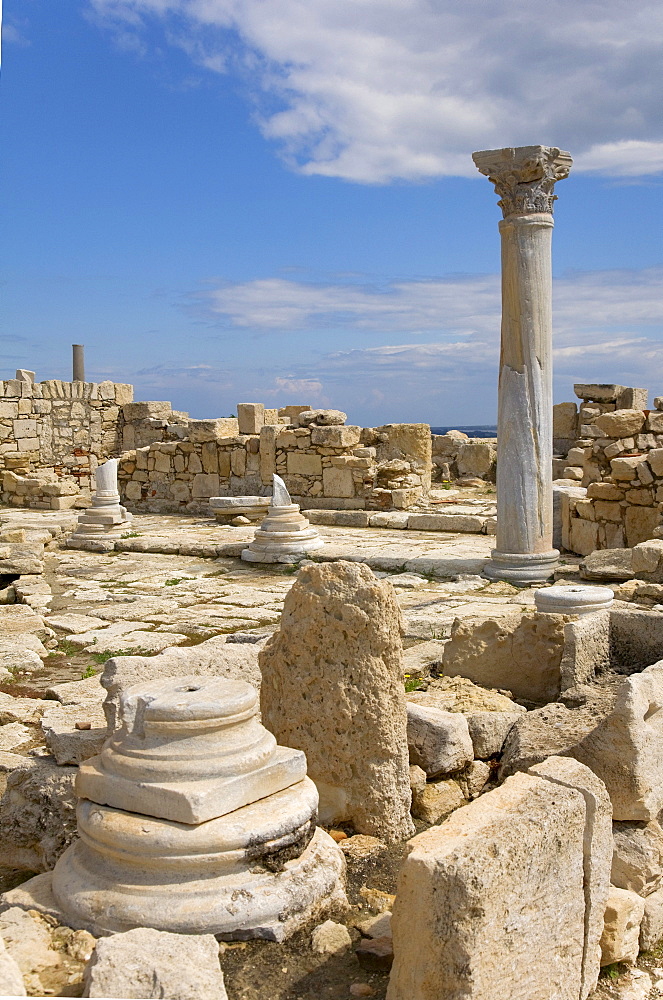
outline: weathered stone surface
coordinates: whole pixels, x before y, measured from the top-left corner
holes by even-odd
[[[462,714],[447,712],[431,707],[409,703],[407,707],[407,733],[410,762],[423,768],[429,778],[449,774],[463,767],[473,759],[473,747],[466,719]]]
[[[453,815],[443,824],[415,837],[400,874],[392,921],[395,958],[387,995],[388,1000],[437,1000],[441,997],[503,1000],[515,983],[521,996],[530,1000],[550,1000],[551,995],[570,999],[581,996],[585,909],[583,855],[586,803],[579,791],[524,774],[509,779],[501,788],[483,795]]]
[[[561,686],[562,691],[590,681],[596,674],[600,674],[610,667],[610,611],[600,611],[567,623],[564,627],[564,645],[562,659],[560,664]]]
[[[654,536],[654,532],[659,526],[661,522],[661,517],[658,506],[646,507],[635,505],[629,505],[625,510],[624,522],[626,545],[631,547],[648,540]]]
[[[631,550],[624,548],[612,548],[593,551],[585,557],[580,566],[580,574],[583,579],[590,580],[612,581],[627,580],[633,579],[634,574],[631,565]]]
[[[444,711],[462,712],[467,715],[482,712],[503,712],[522,713],[527,710],[499,691],[483,687],[462,676],[434,678],[425,691],[415,691],[407,694],[407,702],[434,707]]]
[[[31,633],[42,641],[53,634],[45,625],[43,618],[26,605],[19,604],[0,605],[0,638],[14,637],[23,633]]]
[[[64,706],[57,704],[45,713],[41,720],[41,727],[47,744],[58,764],[78,764],[99,753],[109,733],[105,717],[101,703],[94,702],[82,708],[80,705]]]
[[[444,650],[444,673],[449,676],[461,675],[487,687],[508,689],[517,697],[522,697],[537,702],[547,702],[555,699],[560,692],[560,667],[563,643],[563,628],[567,619],[561,615],[523,615],[519,610],[503,616],[498,619],[473,617],[456,620],[452,627],[451,638]]]
[[[609,403],[615,402],[623,391],[625,387],[617,384],[584,384],[580,383],[573,386],[576,396],[585,401],[593,401]]]
[[[0,996],[26,996],[25,986],[20,968],[15,960],[8,952],[3,940],[0,936]]]
[[[104,708],[110,730],[116,728],[119,699],[122,692],[137,683],[158,678],[191,675],[214,676],[246,680],[255,687],[259,687],[261,678],[258,666],[258,647],[249,643],[225,643],[225,637],[215,637],[191,647],[169,649],[153,657],[124,656],[110,659],[106,662],[101,682],[108,693]]]
[[[500,779],[541,762],[551,755],[567,755],[587,733],[593,731],[601,720],[599,709],[593,705],[569,710],[563,704],[553,703],[542,708],[529,712],[517,720],[511,728],[503,746],[503,753],[500,771]]]
[[[442,780],[442,781],[427,783],[424,787],[413,792],[413,801],[412,812],[415,817],[429,824],[439,823],[455,810],[464,805],[466,800],[459,783],[453,779]]]
[[[645,415],[642,410],[630,409],[622,409],[602,414],[593,421],[606,437],[619,438],[627,437],[640,433],[645,423]]]
[[[461,772],[456,775],[456,778],[463,794],[468,800],[475,798],[481,793],[489,780],[491,775],[491,768],[489,764],[479,760],[474,760]]]
[[[505,740],[512,727],[521,717],[521,713],[509,712],[478,712],[467,715],[467,720],[475,758],[488,759],[501,752]]]
[[[49,871],[76,835],[74,780],[78,769],[72,767],[61,767],[47,761],[31,763],[27,758],[26,765],[9,773],[5,792],[0,802],[0,862],[3,866],[38,872]]]
[[[400,614],[390,583],[377,580],[366,566],[341,562],[302,568],[285,601],[281,626],[258,656],[262,673],[261,703],[263,722],[282,744],[306,751],[309,774],[319,788],[321,822],[351,822],[357,831],[372,834],[394,842],[412,834],[405,701],[402,683],[402,646],[400,636]]]
[[[644,913],[640,928],[639,946],[640,950],[648,951],[653,949],[663,937],[663,887],[644,897]]]
[[[655,819],[649,823],[641,822],[614,822],[613,827],[614,848],[611,879],[613,886],[633,891],[644,897],[659,889],[663,880],[663,830]]]
[[[616,888],[611,886],[605,911],[604,928],[601,940],[601,967],[619,962],[634,963],[638,956],[640,928],[644,913],[644,900],[636,894],[627,890]]]
[[[168,998],[172,1000],[212,1000],[228,1000],[219,961],[219,947],[213,935],[179,935],[144,927],[100,939],[85,974],[85,997],[98,998],[118,997],[127,998]]]
[[[40,995],[43,989],[39,976],[40,972],[49,971],[60,964],[60,956],[52,947],[51,937],[47,926],[37,914],[33,916],[24,910],[17,907],[11,907],[0,913],[0,934],[4,942],[5,960],[9,960],[19,972],[20,984],[24,987],[17,995],[26,995],[25,984],[30,986],[30,995]]]
[[[563,787],[576,789],[582,794],[585,801],[585,829],[583,855],[585,906],[584,939],[581,1000],[585,1000],[596,987],[600,969],[601,953],[600,943],[610,884],[610,876],[613,848],[610,798],[604,785],[589,768],[570,759],[553,756],[530,769],[529,773],[546,779]]]
[[[605,718],[574,747],[569,750],[569,754],[589,766],[604,782],[612,799],[614,821],[640,820],[649,821],[655,819],[663,807],[663,759],[659,751],[663,736],[663,661],[625,679],[619,689],[612,712]]]
[[[311,946],[313,951],[319,954],[337,954],[349,949],[352,944],[352,939],[346,926],[335,922],[328,920],[314,928],[311,937]]]
[[[657,611],[631,608],[627,609],[621,608],[610,611],[610,629],[611,659],[616,669],[623,673],[628,674],[639,672],[658,661],[663,647],[663,616]]]

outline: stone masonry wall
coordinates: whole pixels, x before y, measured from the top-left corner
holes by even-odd
[[[185,414],[173,413],[166,402],[131,403],[124,408],[123,442],[126,449],[120,457],[120,491],[130,508],[152,512],[207,511],[209,498],[219,496],[270,495],[273,473],[281,475],[295,501],[310,507],[345,509],[406,509],[429,492],[431,472],[431,438],[428,424],[395,424],[371,429],[345,425],[345,415],[337,411],[311,411],[309,407],[297,406],[271,411],[260,404],[238,404],[238,417],[191,421]]]
[[[59,509],[88,505],[93,473],[99,463],[119,453],[121,444],[122,407],[133,399],[133,386],[108,382],[99,383],[67,382],[52,380],[35,383],[26,379],[0,380],[0,472],[2,476],[1,502],[18,506]]]

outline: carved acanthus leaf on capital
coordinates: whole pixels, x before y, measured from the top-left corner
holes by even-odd
[[[479,171],[488,177],[500,198],[498,204],[502,209],[504,218],[517,214],[552,213],[553,202],[558,197],[554,193],[554,183],[567,177],[573,162],[570,154],[555,147],[531,146],[475,152],[472,157]]]

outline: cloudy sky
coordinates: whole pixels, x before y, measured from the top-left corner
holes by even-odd
[[[555,399],[570,399],[573,381],[613,381],[644,386],[663,396],[663,6],[642,0],[324,0],[5,0],[0,101],[2,214],[0,378],[20,366],[35,368],[39,378],[70,377],[70,344],[86,344],[88,378],[132,381],[138,398],[164,398],[200,417],[232,413],[238,400],[339,406],[360,424],[420,419],[436,425],[494,423],[499,342],[499,212],[491,185],[472,166],[472,150],[543,142],[570,150],[575,160],[570,178],[557,186],[555,245]]]

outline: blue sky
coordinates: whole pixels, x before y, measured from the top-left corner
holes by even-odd
[[[36,368],[38,378],[70,377],[70,344],[85,343],[88,378],[134,382],[137,399],[167,399],[196,417],[229,414],[240,400],[276,405],[298,402],[341,407],[355,423],[421,420],[437,425],[494,422],[500,325],[498,210],[492,186],[472,166],[472,150],[542,142],[568,149],[576,161],[570,177],[557,185],[555,241],[555,399],[570,399],[573,381],[614,381],[646,387],[663,396],[663,9],[658,2],[553,0],[543,5],[526,0],[129,0],[5,0],[0,91],[1,290],[0,375],[11,376],[16,367]]]

